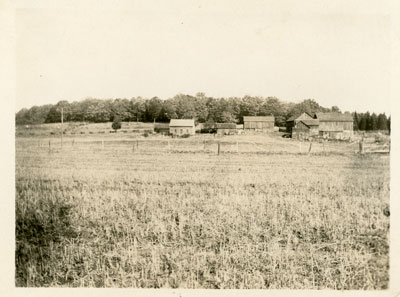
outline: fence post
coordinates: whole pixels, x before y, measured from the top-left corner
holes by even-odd
[[[102,149],[104,149],[104,139],[102,139]]]
[[[136,144],[137,149],[138,149],[139,141],[137,139]]]
[[[51,151],[51,140],[49,140],[49,154]]]
[[[359,153],[362,154],[364,153],[363,143],[362,139],[359,143]]]
[[[75,143],[74,137],[72,141],[72,146],[74,146],[74,141]]]
[[[238,139],[236,142],[236,152],[239,153]]]
[[[218,142],[218,156],[220,153],[220,142]]]
[[[310,154],[312,147],[312,142],[310,142],[309,151],[308,149],[308,154]]]

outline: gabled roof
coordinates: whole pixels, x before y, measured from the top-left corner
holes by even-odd
[[[309,119],[305,120],[301,120],[300,122],[301,122],[308,126],[319,126],[319,120],[317,119]]]
[[[215,126],[218,129],[236,129],[236,124],[234,123],[216,123]]]
[[[244,121],[261,122],[275,121],[275,120],[274,116],[244,116],[243,119]]]
[[[294,115],[287,120],[288,121],[293,121],[297,119],[303,115],[303,114],[307,115],[311,118],[314,118],[314,114],[312,113],[304,112],[301,114]]]
[[[170,122],[169,126],[176,127],[194,127],[194,119],[171,119]]]
[[[332,112],[330,113],[316,113],[316,119],[318,119],[322,122],[353,122],[353,118],[351,114],[347,113],[341,114],[343,113]]]

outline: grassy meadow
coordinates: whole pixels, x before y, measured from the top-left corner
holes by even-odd
[[[16,138],[16,286],[121,287],[160,288],[283,289],[386,289],[389,284],[389,154],[356,155],[357,143],[315,143],[308,155],[309,144],[276,136],[250,135],[218,137],[198,136],[182,139],[154,136],[144,138],[121,133],[107,135],[65,135],[62,150],[59,138],[25,136]],[[218,141],[222,152],[217,154]]]

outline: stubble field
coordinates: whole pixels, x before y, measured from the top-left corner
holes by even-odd
[[[389,284],[389,155],[356,155],[353,150],[358,148],[344,144],[314,145],[311,155],[303,154],[307,145],[303,143],[302,154],[299,153],[299,143],[292,140],[245,135],[220,138],[221,152],[218,156],[216,138],[204,139],[198,136],[186,139],[152,138],[136,140],[111,136],[103,144],[102,139],[83,137],[75,139],[65,137],[63,148],[52,138],[49,150],[48,138],[20,137],[16,140],[16,286],[120,287],[225,288],[282,289],[386,289]]]

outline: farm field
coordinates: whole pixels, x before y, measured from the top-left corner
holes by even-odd
[[[309,144],[270,135],[249,135],[218,137],[197,135],[186,140],[155,136],[139,137],[118,133],[107,135],[64,136],[62,149],[58,137],[16,137],[16,286],[123,287],[157,288],[286,289],[387,289],[389,284],[389,154],[358,155],[358,143],[314,143],[308,155]],[[217,155],[218,142],[221,149]]]

